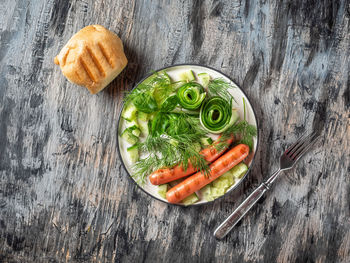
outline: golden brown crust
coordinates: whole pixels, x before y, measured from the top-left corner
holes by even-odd
[[[54,59],[55,64],[60,65],[62,72],[67,78],[70,81],[74,83],[88,88],[90,92],[94,94],[100,91],[104,88],[124,69],[127,64],[127,59],[124,54],[122,42],[118,36],[110,31],[99,25],[91,25],[82,29],[73,36],[62,49],[58,55]]]

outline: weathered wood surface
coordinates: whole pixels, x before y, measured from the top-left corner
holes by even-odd
[[[300,1],[140,1],[126,0],[68,1],[44,1],[1,0],[0,9],[0,262],[250,262],[350,262],[350,132],[349,128],[350,108],[350,79],[349,75],[350,35],[350,7],[348,1]],[[211,205],[186,209],[168,205],[152,199],[135,186],[122,168],[116,149],[117,119],[121,104],[122,91],[127,90],[147,72],[167,65],[185,63],[202,63],[219,69],[230,76],[246,91],[256,110],[260,124],[260,146],[254,167],[248,178],[235,192]],[[127,68],[106,90],[95,96],[83,88],[68,83],[53,62],[53,58],[72,34],[88,24],[102,24],[122,37],[129,62]],[[218,242],[212,236],[214,228],[266,177],[277,168],[277,159],[283,149],[305,131],[313,127],[322,128],[323,134],[319,144],[294,169],[281,176],[276,185],[225,240]]]

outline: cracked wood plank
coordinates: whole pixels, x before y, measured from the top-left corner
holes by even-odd
[[[169,1],[99,0],[95,1],[67,0],[34,1],[6,0],[0,7],[0,172],[0,262],[293,262],[350,262],[350,146],[349,112],[350,106],[349,50],[350,42],[350,1]],[[116,150],[117,118],[120,110],[123,91],[128,90],[149,71],[176,63],[200,63],[219,69],[234,79],[247,93],[255,108],[259,119],[260,146],[254,166],[249,176],[233,193],[210,205],[186,209],[167,205],[149,197],[135,186],[122,167]],[[68,83],[53,62],[54,57],[73,34],[88,24],[101,24],[118,34],[123,41],[129,64],[120,76],[104,91],[93,97],[86,89]],[[304,132],[313,128],[323,129],[323,135],[316,148],[303,158],[294,169],[283,174],[273,188],[252,210],[225,240],[218,242],[212,236],[214,228],[266,177],[277,168],[277,160],[282,150]]]

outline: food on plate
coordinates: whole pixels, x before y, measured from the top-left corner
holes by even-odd
[[[175,167],[171,168],[167,168],[159,169],[152,173],[149,177],[150,182],[155,185],[158,185],[167,183],[184,177],[193,173],[197,171],[197,169],[190,163],[188,163],[187,169],[184,169],[182,165],[176,165]],[[215,148],[215,145],[211,145],[208,147],[203,149],[200,153],[206,161],[210,163],[211,162],[215,160],[220,156],[223,154],[226,149],[226,147],[219,151]],[[231,144],[233,140],[233,136],[227,140],[227,145]]]
[[[180,105],[185,109],[191,110],[195,110],[199,108],[205,98],[206,94],[204,90],[203,86],[198,83],[194,82],[190,82],[183,85],[178,89],[177,93],[177,97]]]
[[[116,77],[117,77],[127,64],[127,59],[124,53],[122,41],[120,39],[116,34],[99,25],[90,25],[80,30],[71,38],[54,59],[55,64],[60,65],[63,74],[69,81],[78,85],[84,86],[93,94],[97,93],[103,89]]]
[[[223,132],[230,127],[233,123],[237,121],[239,117],[237,110],[232,108],[232,102],[233,101],[229,102],[222,98],[217,96],[215,96],[206,101],[202,106],[200,113],[200,121],[204,128],[210,132],[215,134],[219,134]]]
[[[192,70],[183,71],[176,76],[170,77],[165,70],[155,73],[140,83],[130,92],[126,95],[124,107],[121,115],[122,127],[120,131],[120,136],[123,141],[132,171],[131,175],[140,186],[145,183],[152,184],[160,197],[171,203],[181,203],[185,205],[190,205],[201,200],[210,201],[215,199],[222,195],[236,183],[249,169],[243,161],[248,155],[253,146],[253,139],[257,133],[256,127],[246,122],[245,102],[243,98],[244,112],[242,120],[238,111],[234,106],[236,102],[229,91],[233,87],[230,82],[220,78],[213,78],[207,73],[196,73]]]
[[[248,156],[249,152],[249,147],[244,144],[239,144],[230,150],[211,164],[210,169],[209,175],[201,171],[189,177],[182,182],[170,189],[166,194],[167,200],[171,203],[178,203],[190,195],[194,193],[221,176],[243,160]]]

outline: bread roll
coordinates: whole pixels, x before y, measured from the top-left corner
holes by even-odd
[[[91,25],[82,29],[74,35],[62,49],[59,54],[55,57],[54,62],[60,66],[63,74],[70,82],[86,87],[93,95],[103,89],[124,69],[127,64],[127,59],[124,53],[122,42],[116,34],[99,25]]]

